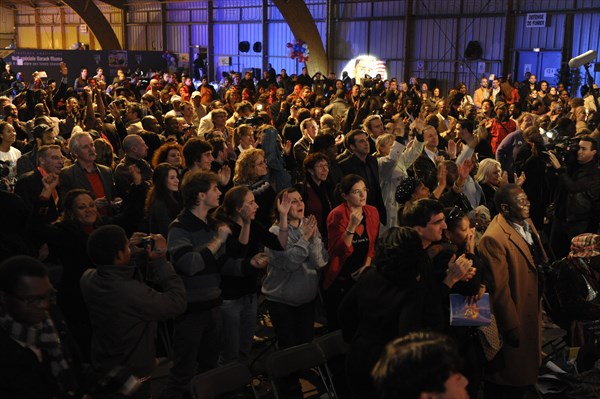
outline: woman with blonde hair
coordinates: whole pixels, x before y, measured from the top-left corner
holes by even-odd
[[[256,220],[265,226],[270,226],[272,221],[270,210],[277,194],[269,182],[268,177],[268,169],[264,151],[260,149],[250,148],[240,154],[235,166],[234,177],[234,185],[245,185],[251,190],[255,197],[256,202],[259,206],[256,217]]]
[[[238,156],[244,151],[254,147],[254,130],[251,125],[246,124],[242,124],[235,129],[234,136],[234,147],[236,155]]]

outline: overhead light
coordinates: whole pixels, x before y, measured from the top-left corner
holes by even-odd
[[[540,52],[541,50],[541,48],[533,48],[533,52]]]

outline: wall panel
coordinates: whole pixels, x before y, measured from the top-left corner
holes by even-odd
[[[37,48],[36,35],[36,31],[35,26],[17,26],[17,35],[18,41],[17,46],[20,48]]]
[[[388,59],[396,59],[401,58],[403,53],[404,43],[403,37],[404,33],[404,20],[387,20],[385,21],[374,21],[370,23],[370,29],[368,29],[369,43],[369,54],[373,55],[379,58]]]
[[[526,15],[518,15],[516,18],[515,49],[531,49],[537,47],[548,50],[560,50],[563,45],[564,30],[565,18],[565,14],[547,14],[547,26],[543,28],[527,28],[525,25]]]
[[[238,26],[233,24],[215,24],[214,26],[215,50],[214,48],[215,55],[238,55],[238,45],[240,40],[238,34]],[[217,47],[217,41],[219,44]]]
[[[575,1],[573,0],[555,0],[551,1],[543,0],[529,0],[520,2],[520,10],[526,12],[541,12],[545,11],[558,10],[573,9]]]
[[[369,51],[368,35],[364,34],[368,31],[368,22],[364,21],[358,21],[354,22],[346,21],[336,23],[334,30],[334,35],[335,39],[333,53],[335,58],[341,59],[345,58],[350,59]]]
[[[170,51],[177,53],[189,53],[189,39],[188,35],[189,29],[188,25],[179,25],[169,24],[166,26],[167,34],[167,41],[166,48]]]

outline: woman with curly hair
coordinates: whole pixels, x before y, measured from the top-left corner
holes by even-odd
[[[250,148],[240,154],[235,166],[234,181],[234,185],[246,185],[252,192],[259,207],[256,217],[256,220],[265,226],[271,226],[271,214],[270,210],[277,194],[267,179],[268,174],[268,170],[264,151],[260,149]]]
[[[164,163],[168,163],[177,168],[179,172],[184,169],[185,165],[184,159],[182,155],[182,146],[175,141],[168,141],[160,146],[155,152],[152,161],[152,165],[155,169],[159,164]]]
[[[154,170],[152,177],[153,185],[147,195],[145,205],[146,216],[148,221],[150,233],[157,233],[167,238],[169,225],[174,220],[181,209],[181,201],[179,195],[179,186],[178,169],[174,166],[166,162],[158,165]]]

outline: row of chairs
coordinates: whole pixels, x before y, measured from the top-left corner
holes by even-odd
[[[334,385],[332,373],[328,365],[329,360],[345,354],[347,350],[347,346],[343,339],[340,329],[317,338],[312,342],[277,351],[270,355],[266,362],[267,372],[271,380],[273,394],[276,399],[282,398],[278,384],[284,378],[304,370],[315,370],[320,377],[326,394],[329,399],[339,399]],[[215,399],[225,394],[230,393],[250,385],[255,398],[259,398],[252,382],[253,375],[247,366],[238,362],[235,362],[195,376],[191,383],[191,394],[194,399]]]

